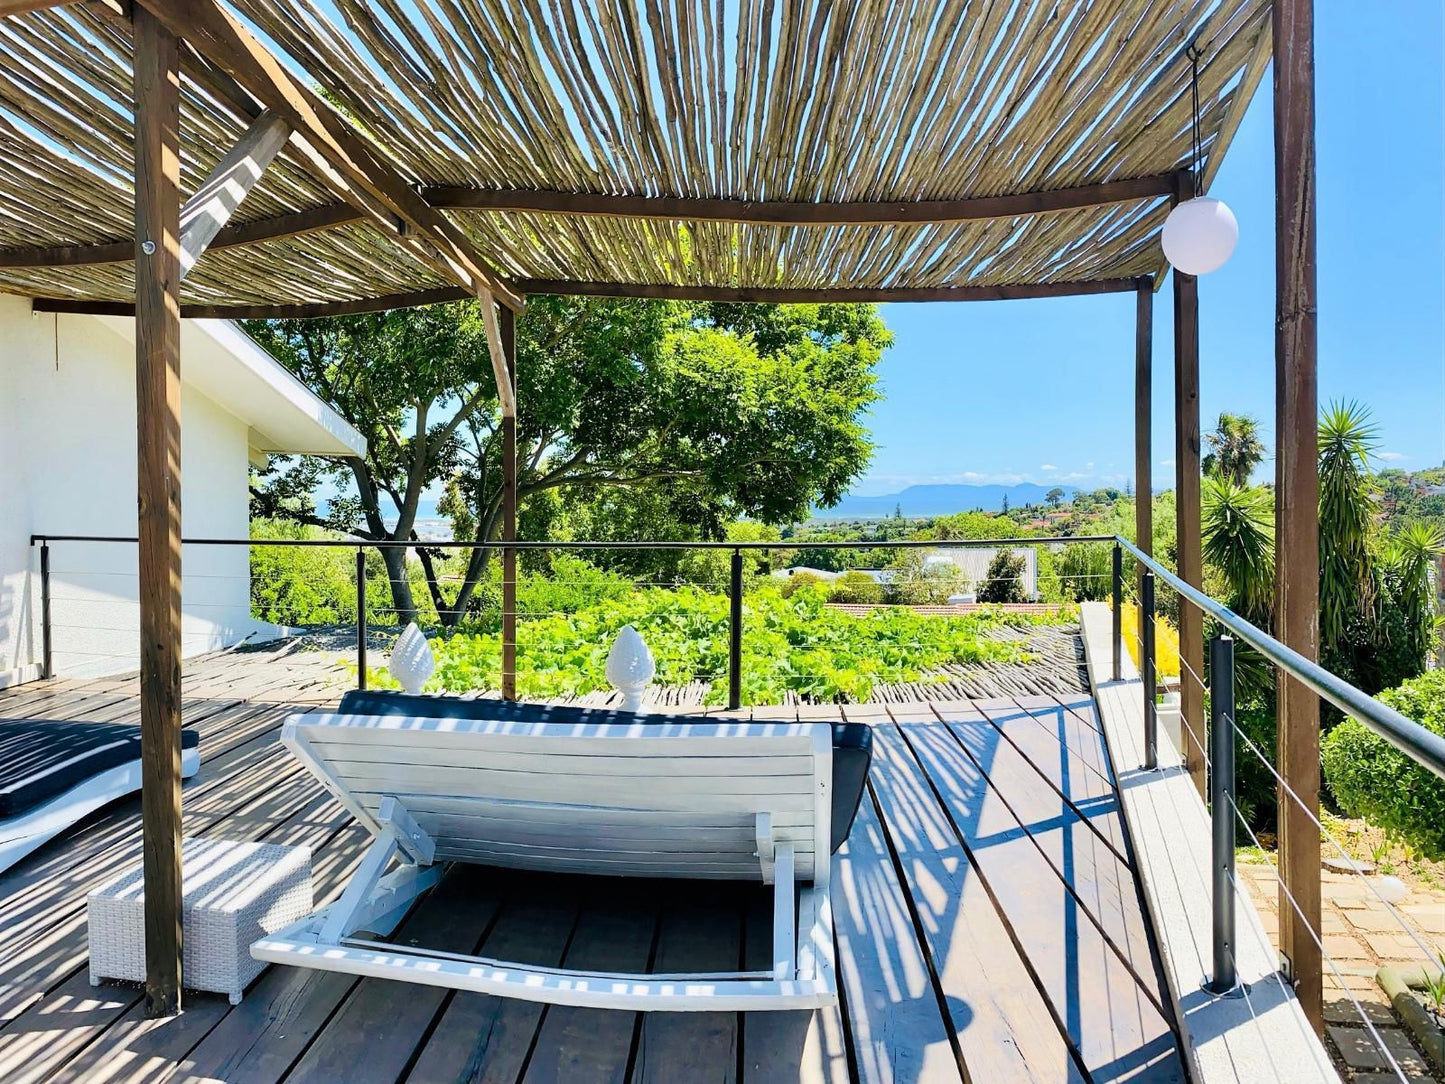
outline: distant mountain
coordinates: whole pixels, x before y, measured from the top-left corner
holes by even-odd
[[[998,485],[937,484],[911,486],[897,493],[873,496],[847,496],[833,508],[815,511],[814,517],[821,519],[873,519],[893,516],[899,509],[904,517],[931,517],[975,510],[997,512],[1002,510],[1005,495],[1011,508],[1030,504],[1042,505],[1046,494],[1055,488],[1063,489],[1065,501],[1071,500],[1076,487],[1022,483],[1008,486]]]

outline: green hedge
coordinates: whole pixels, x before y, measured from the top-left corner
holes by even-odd
[[[1347,719],[1335,727],[1323,741],[1322,754],[1325,777],[1342,810],[1351,816],[1360,816],[1408,843],[1425,857],[1434,860],[1445,859],[1445,781],[1401,753],[1355,719]],[[1379,699],[1437,734],[1445,735],[1445,669],[1428,672],[1380,695]]]

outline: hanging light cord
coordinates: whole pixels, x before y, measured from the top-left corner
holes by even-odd
[[[1193,173],[1193,196],[1202,196],[1202,169],[1203,159],[1199,94],[1199,62],[1202,56],[1202,51],[1192,43],[1185,52],[1191,63],[1191,93],[1192,111],[1191,134],[1191,149]]]

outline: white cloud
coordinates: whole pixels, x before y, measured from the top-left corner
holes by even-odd
[[[1160,461],[1160,465],[1163,466],[1172,467],[1176,465],[1176,460],[1172,458],[1168,458]]]
[[[1402,453],[1390,451],[1377,452],[1377,457],[1382,460],[1391,462],[1403,460],[1410,457]]]
[[[1039,469],[1042,471],[1054,471],[1058,470],[1057,465],[1047,463],[1045,464],[1041,464]]]
[[[1094,462],[1090,461],[1085,464],[1085,470],[1093,470],[1095,466]]]

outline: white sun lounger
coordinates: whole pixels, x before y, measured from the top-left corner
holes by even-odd
[[[698,722],[588,724],[348,715],[296,715],[282,729],[285,743],[376,838],[337,902],[252,945],[252,956],[267,961],[558,1004],[635,1010],[716,1011],[807,1009],[836,1002],[829,894],[831,729],[827,723]],[[388,934],[418,895],[439,880],[441,863],[454,861],[560,872],[662,877],[758,880],[774,885],[773,965],[769,970],[696,974],[598,973],[526,965],[360,939],[358,933]]]

